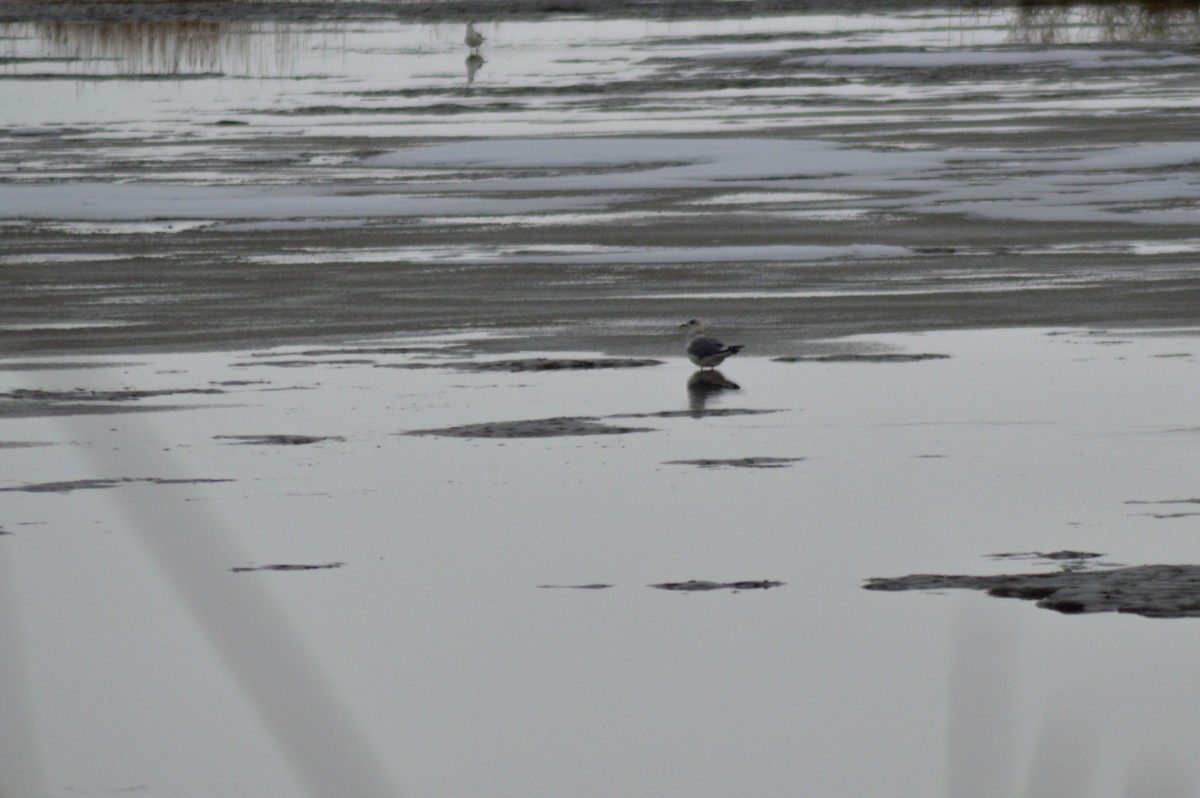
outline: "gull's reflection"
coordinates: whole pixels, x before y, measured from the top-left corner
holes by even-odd
[[[714,369],[701,369],[692,374],[688,379],[687,386],[689,401],[689,407],[692,413],[698,415],[703,414],[709,399],[718,396],[724,391],[741,389],[739,385],[727,379],[721,372]]]
[[[477,53],[471,53],[465,60],[467,79],[467,85],[471,85],[478,70],[484,65],[485,61],[482,56]]]

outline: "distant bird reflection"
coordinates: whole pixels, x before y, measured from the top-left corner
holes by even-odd
[[[477,53],[472,53],[465,60],[467,79],[467,85],[471,85],[478,70],[484,65],[485,61],[482,56]]]
[[[721,372],[714,369],[702,369],[693,373],[688,380],[687,387],[689,402],[689,409],[693,414],[700,415],[704,413],[709,399],[718,396],[724,391],[741,389],[739,385],[727,379]]]

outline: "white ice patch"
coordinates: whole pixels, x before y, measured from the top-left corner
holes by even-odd
[[[1086,221],[1156,224],[1196,223],[1200,181],[1200,142],[1148,143],[1123,146],[1034,150],[867,148],[826,141],[747,138],[593,138],[485,139],[410,148],[364,159],[368,171],[399,170],[388,182],[374,182],[367,191],[354,184],[294,186],[245,185],[227,186],[86,182],[41,184],[0,184],[0,218],[98,220],[237,220],[413,218],[427,220],[509,220],[584,211],[624,214],[623,200],[645,198],[648,192],[670,192],[651,213],[698,209],[692,190],[723,194],[705,202],[749,205],[840,198],[838,209],[846,213],[966,214],[996,219]],[[414,168],[432,169],[442,174],[414,184],[402,177]]]
[[[916,253],[905,247],[878,245],[823,246],[811,245],[766,245],[688,248],[671,248],[647,250],[628,250],[613,252],[593,252],[563,255],[530,256],[520,259],[526,262],[594,263],[599,264],[625,263],[648,264],[688,263],[779,262],[803,262],[842,259],[889,259],[910,257]]]
[[[650,139],[637,137],[525,140],[480,140],[408,149],[368,159],[373,166],[441,167],[447,180],[424,185],[444,199],[455,193],[471,192],[473,202],[484,192],[571,192],[563,198],[577,199],[582,191],[635,192],[698,189],[731,189],[731,195],[764,199],[773,194],[799,196],[848,195],[856,200],[850,212],[956,213],[999,219],[1155,224],[1195,223],[1195,198],[1200,196],[1200,174],[1188,167],[1200,163],[1200,142],[1149,143],[1116,147],[1009,151],[954,149],[868,149],[824,141],[768,139]]]
[[[65,322],[43,323],[28,323],[0,325],[0,331],[7,332],[53,331],[67,331],[72,330],[129,327],[138,326],[142,322],[115,321]]]
[[[126,260],[136,256],[110,253],[32,253],[20,255],[0,255],[0,265],[24,265],[112,261]]]
[[[1020,67],[1053,64],[1082,69],[1092,69],[1108,65],[1131,66],[1190,65],[1200,63],[1200,59],[1167,52],[1152,55],[1143,50],[1096,50],[1085,48],[1073,48],[1042,50],[1021,48],[1008,50],[974,50],[952,49],[941,51],[897,51],[874,53],[849,53],[799,57],[784,60],[783,64],[816,67],[912,69],[960,68],[1009,66]]]
[[[271,264],[484,262],[504,264],[552,263],[573,264],[641,264],[770,262],[795,263],[843,259],[885,260],[909,257],[916,253],[905,247],[860,244],[847,246],[781,245],[646,249],[630,249],[589,245],[558,245],[507,247],[488,249],[461,246],[345,249],[337,248],[312,248],[276,253],[246,256],[247,262]]]
[[[943,166],[948,159],[967,160],[996,157],[990,154],[945,151],[889,152],[845,147],[826,141],[743,138],[728,139],[638,138],[587,138],[469,141],[412,148],[365,159],[368,165],[406,168],[439,166],[445,169],[477,169],[501,172],[483,184],[476,177],[449,184],[435,184],[438,189],[480,191],[642,189],[680,188],[704,185],[737,187],[753,185],[762,180],[798,180],[866,172],[892,176],[913,174]],[[515,170],[538,170],[544,173],[527,176],[509,174]],[[567,175],[544,174],[556,170],[577,170]]]
[[[602,206],[613,198],[601,196],[573,197],[481,198],[379,193],[341,193],[338,187],[308,188],[305,193],[295,187],[243,186],[209,186],[126,183],[81,182],[46,184],[0,184],[0,218],[120,220],[160,218],[203,219],[284,219],[399,217],[465,214],[509,214]]]
[[[689,204],[698,205],[752,205],[786,203],[824,202],[862,199],[861,195],[851,195],[828,192],[745,192],[734,194],[726,194],[694,201]]]

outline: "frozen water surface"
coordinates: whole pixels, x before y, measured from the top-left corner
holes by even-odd
[[[1147,796],[1195,794],[1200,776],[1189,746],[1197,732],[1192,623],[1112,615],[1068,616],[972,593],[882,594],[860,589],[868,577],[1033,572],[1061,567],[1030,552],[1100,552],[1092,566],[1196,563],[1195,416],[1198,178],[1196,10],[1138,2],[935,10],[907,4],[780,14],[759,3],[565,15],[512,13],[467,0],[486,39],[481,60],[467,59],[461,19],[415,1],[404,16],[364,3],[257,14],[252,3],[137,5],[3,3],[0,32],[0,794],[551,796]],[[696,316],[746,351],[706,377],[685,365],[674,327]],[[647,587],[689,581],[784,585],[688,592]]]

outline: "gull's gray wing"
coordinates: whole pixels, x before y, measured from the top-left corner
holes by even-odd
[[[725,350],[725,345],[720,341],[714,338],[704,335],[695,337],[691,340],[687,348],[687,353],[697,358],[704,358],[713,356]]]

